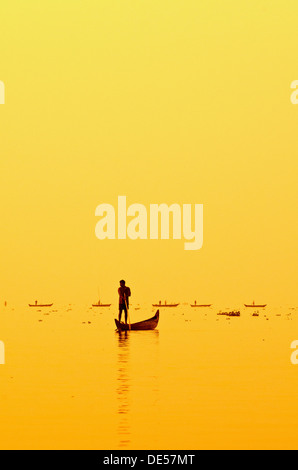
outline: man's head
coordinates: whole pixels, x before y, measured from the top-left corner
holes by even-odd
[[[120,286],[123,287],[125,286],[125,281],[124,280],[120,280]]]

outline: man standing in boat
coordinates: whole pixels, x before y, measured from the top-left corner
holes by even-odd
[[[125,281],[121,279],[120,283],[120,287],[118,288],[119,300],[119,323],[121,320],[122,312],[124,309],[125,317],[125,323],[127,324],[128,311],[129,305],[129,297],[131,296],[131,292],[129,287],[125,285]]]

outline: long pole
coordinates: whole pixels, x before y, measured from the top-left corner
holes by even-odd
[[[127,313],[129,324],[129,330],[131,330],[131,327],[130,318],[128,305],[127,301],[126,296],[124,293],[124,298],[126,307]]]

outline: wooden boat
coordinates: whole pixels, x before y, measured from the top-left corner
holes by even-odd
[[[213,305],[211,304],[197,304],[195,300],[194,304],[191,304],[191,307],[210,307]]]
[[[112,305],[110,304],[102,304],[99,299],[98,303],[94,304],[92,304],[92,307],[109,307]]]
[[[137,330],[153,330],[157,327],[159,320],[159,310],[157,310],[156,314],[151,318],[147,320],[135,323],[132,323],[131,325],[120,322],[116,319],[115,320],[116,326],[119,331]]]
[[[245,307],[250,308],[264,308],[268,305],[266,304],[263,305],[259,304],[255,304],[254,302],[251,304],[244,304]]]
[[[51,307],[53,306],[53,302],[52,304],[40,304],[34,303],[36,304],[29,304],[29,307],[39,307],[37,308]]]
[[[160,300],[158,304],[152,304],[153,307],[176,307],[180,304],[179,303],[175,304],[169,304],[165,301],[164,305],[163,303],[162,305]]]

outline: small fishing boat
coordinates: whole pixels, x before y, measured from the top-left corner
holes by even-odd
[[[120,322],[116,319],[115,320],[116,326],[119,331],[138,330],[153,330],[157,327],[159,320],[159,310],[157,310],[156,314],[151,318],[147,320],[135,323],[132,323],[131,325]]]
[[[210,307],[213,305],[211,304],[197,304],[196,300],[195,302],[194,300],[194,304],[191,304],[191,307]]]
[[[165,301],[164,305],[163,303],[162,305],[160,300],[158,304],[152,304],[153,307],[176,307],[180,304],[179,303],[173,304],[169,304]]]
[[[102,304],[100,301],[100,299],[96,304],[92,304],[92,307],[109,307],[112,305],[110,304]]]
[[[29,304],[29,307],[39,307],[37,308],[52,307],[53,305],[53,303],[49,304],[38,304],[36,300],[35,304]]]
[[[264,305],[259,304],[255,304],[255,302],[251,303],[253,304],[244,304],[245,307],[250,308],[264,308],[268,305],[266,304],[262,304]]]

